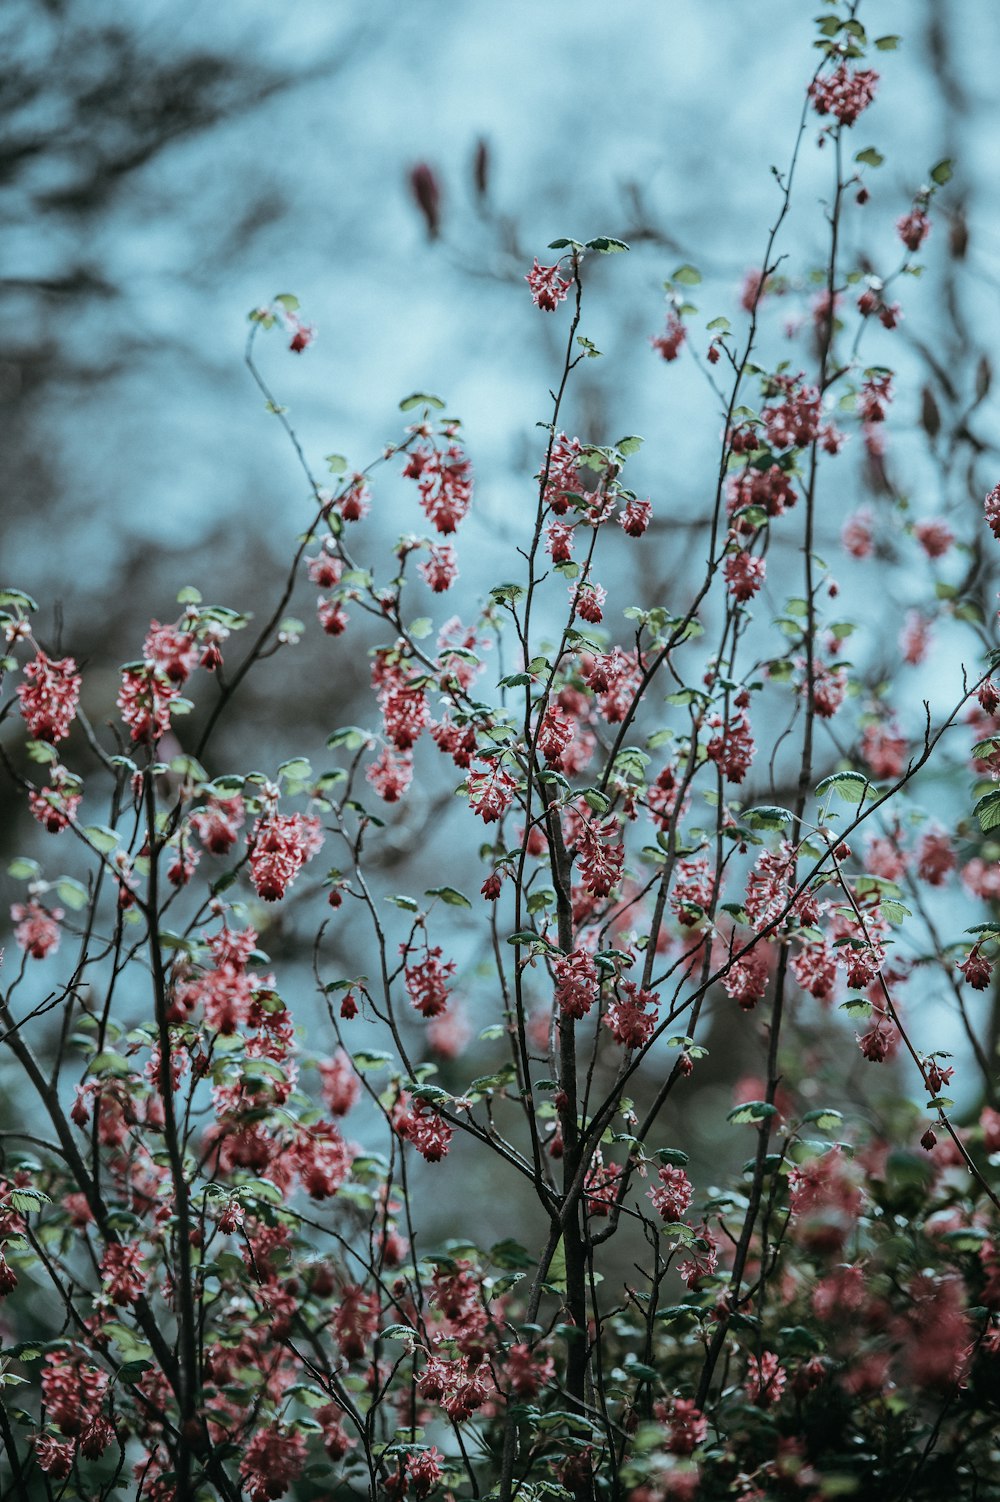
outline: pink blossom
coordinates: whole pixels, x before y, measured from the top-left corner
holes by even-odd
[[[872,515],[869,508],[862,507],[846,520],[841,531],[841,541],[846,551],[855,558],[862,559],[870,556],[873,549]]]
[[[931,639],[931,630],[929,621],[916,609],[907,610],[904,626],[899,638],[899,645],[904,661],[911,665],[919,665],[926,659]]]
[[[749,1356],[747,1376],[744,1384],[744,1388],[750,1400],[762,1407],[769,1407],[780,1399],[787,1380],[787,1374],[776,1354],[770,1351],[764,1351],[759,1359],[753,1355]]]
[[[597,999],[599,984],[596,966],[591,954],[582,950],[576,950],[566,956],[562,956],[553,962],[553,972],[556,984],[555,998],[562,1014],[578,1020],[584,1017]]]
[[[424,959],[405,965],[404,974],[406,990],[413,1007],[425,1017],[430,1018],[437,1016],[445,1010],[450,989],[448,982],[454,977],[456,966],[454,960],[443,961],[441,946],[426,949]],[[405,946],[401,946],[402,954],[407,954]]]
[[[459,573],[455,551],[449,544],[443,543],[430,546],[428,559],[418,564],[418,571],[435,594],[443,592],[451,587]]]
[[[50,833],[58,833],[65,829],[74,819],[82,799],[79,780],[60,766],[56,766],[51,773],[51,783],[39,790],[31,790],[28,795],[29,805],[33,817]]]
[[[957,864],[957,859],[948,836],[942,829],[934,828],[922,835],[917,854],[918,860],[917,871],[920,879],[932,886],[942,885],[947,877]]]
[[[198,643],[193,635],[174,626],[164,626],[153,620],[144,641],[143,658],[145,664],[162,674],[174,684],[183,685],[196,665],[199,652]]]
[[[619,518],[619,524],[628,536],[636,538],[644,534],[648,527],[652,516],[652,504],[650,500],[641,500],[634,496],[629,498]]]
[[[809,86],[809,94],[816,112],[821,116],[831,113],[843,126],[851,127],[861,114],[873,101],[879,76],[874,70],[852,70],[846,62],[841,62],[832,73],[820,76]]]
[[[650,338],[650,343],[666,362],[671,362],[678,358],[687,336],[686,327],[676,313],[669,312],[664,333]]]
[[[617,819],[610,817],[602,823],[595,818],[586,817],[577,842],[577,859],[586,889],[595,897],[606,897],[621,878],[624,861],[624,847],[618,838],[619,830]]]
[[[82,681],[72,656],[53,661],[39,648],[34,660],[26,664],[23,671],[24,680],[17,688],[21,714],[33,738],[55,744],[68,736],[71,723],[76,715]]]
[[[644,1047],[649,1041],[655,1029],[657,1020],[656,1011],[659,1000],[658,993],[641,989],[633,982],[623,981],[620,988],[621,994],[610,1003],[602,1019],[618,1043],[630,1050]]]
[[[387,802],[396,802],[405,794],[412,780],[413,770],[412,753],[396,754],[387,746],[366,772],[366,778],[380,797]]]
[[[718,716],[714,716],[709,723],[717,732],[706,745],[706,755],[722,769],[727,780],[737,784],[741,784],[752,762],[756,750],[747,716],[741,712],[736,714],[726,723]]]
[[[11,916],[15,924],[15,940],[19,948],[32,958],[41,960],[58,949],[60,938],[60,922],[65,915],[60,907],[48,912],[35,898],[24,904],[14,904],[11,909]]]
[[[283,1496],[305,1467],[306,1459],[305,1437],[299,1432],[284,1429],[276,1424],[256,1431],[245,1449],[240,1470],[240,1478],[251,1502],[263,1502]]]
[[[250,863],[252,877],[258,894],[264,901],[273,902],[281,899],[302,868],[322,847],[324,837],[319,819],[299,814],[281,815],[276,813],[260,817],[256,822],[250,842]]]
[[[935,559],[945,555],[954,543],[954,534],[945,522],[938,520],[929,520],[915,524],[914,534],[929,558]]]
[[[141,1247],[136,1243],[111,1242],[107,1245],[101,1264],[101,1270],[104,1288],[112,1303],[119,1305],[130,1305],[136,1303],[144,1291],[146,1278],[142,1265],[143,1261]]]
[[[892,722],[884,723],[866,725],[862,738],[861,754],[875,777],[898,778],[904,769],[908,743]]]
[[[984,990],[988,988],[992,974],[992,965],[980,951],[979,945],[975,945],[966,958],[957,967],[964,975],[966,981],[973,989]]]
[[[564,300],[573,285],[572,281],[563,279],[560,273],[559,263],[549,266],[540,265],[536,257],[531,271],[526,276],[535,306],[544,311],[554,311],[560,302]]]
[[[744,602],[750,599],[760,590],[766,576],[766,564],[763,558],[753,556],[747,551],[740,551],[727,556],[724,570],[726,582],[730,593],[737,602]]]
[[[416,480],[420,496],[420,503],[428,519],[441,534],[452,534],[468,512],[472,500],[473,486],[471,463],[456,443],[443,450],[423,442],[414,448],[403,470],[404,477]]]
[[[498,821],[511,806],[517,786],[516,780],[507,773],[499,760],[487,763],[487,771],[471,771],[468,778],[470,807],[487,824]]]
[[[690,1205],[694,1192],[693,1187],[682,1168],[664,1165],[658,1171],[659,1187],[654,1186],[646,1193],[656,1211],[664,1222],[676,1222],[680,1220]]]
[[[985,497],[984,508],[986,520],[995,538],[1000,539],[1000,483]]]
[[[918,205],[913,208],[910,213],[900,218],[896,226],[899,236],[905,247],[911,252],[919,250],[930,234],[931,224],[924,209]]]

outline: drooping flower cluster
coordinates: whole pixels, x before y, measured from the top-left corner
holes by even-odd
[[[249,842],[251,872],[257,893],[264,901],[273,902],[281,899],[302,868],[322,847],[324,837],[319,818],[298,813],[283,815],[276,812],[262,815],[256,822]]]
[[[33,738],[51,743],[57,743],[66,738],[77,712],[82,681],[72,656],[53,661],[39,648],[34,660],[25,665],[23,680],[18,686],[17,692],[21,713]]]

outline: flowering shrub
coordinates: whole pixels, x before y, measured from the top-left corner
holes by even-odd
[[[732,302],[749,316],[742,333],[721,314],[701,332],[691,265],[671,275],[656,380],[705,359],[723,418],[718,474],[681,594],[636,603],[619,589],[621,550],[653,550],[669,518],[626,483],[639,438],[590,445],[570,432],[574,368],[598,352],[581,332],[589,267],[628,248],[611,237],[557,241],[525,276],[537,308],[562,324],[566,344],[510,581],[452,605],[476,481],[460,425],[433,395],[406,398],[399,438],[362,471],[333,455],[322,486],[258,366],[258,338],[279,327],[298,356],[316,337],[289,295],[251,314],[248,367],[306,470],[315,505],[277,603],[242,654],[232,644],[250,618],[182,589],[176,620],[151,622],[138,659],[123,666],[113,724],[72,656],[57,658],[33,625],[34,602],[13,588],[0,595],[14,692],[0,708],[9,785],[38,823],[39,858],[18,858],[0,1012],[19,1120],[3,1133],[0,1234],[5,1495],[171,1499],[431,1497],[696,1499],[987,1497],[995,1483],[1000,1357],[1000,1121],[994,1042],[983,1019],[997,944],[1000,698],[989,671],[1000,658],[971,574],[958,586],[931,571],[961,545],[980,554],[1000,532],[1000,486],[971,521],[956,508],[913,521],[902,502],[856,507],[849,473],[819,490],[856,435],[871,466],[884,458],[894,372],[862,358],[872,338],[888,351],[903,308],[886,300],[927,238],[944,162],[896,224],[904,260],[878,277],[842,249],[880,154],[851,144],[879,81],[855,4],[820,17],[818,65],[764,257]],[[247,673],[308,629],[285,612],[296,589],[312,588],[332,667],[374,636],[368,727],[331,727],[326,771],[300,753],[261,773],[218,766],[216,727],[237,714]],[[969,663],[948,669],[949,708],[916,715],[901,682],[870,681],[842,654],[855,625],[838,614],[838,584],[816,550],[828,506],[847,557],[872,570],[880,548],[903,548],[939,587],[906,624],[899,654],[913,665],[933,654],[935,630],[972,628]],[[796,358],[768,362],[759,345],[770,306],[797,288],[777,251],[800,151],[817,132],[831,168],[827,257]],[[429,788],[445,792],[454,882],[391,895],[383,889],[378,854]],[[504,1196],[522,1190],[533,1210],[488,1245],[463,1213],[463,1159]],[[323,1027],[297,1033],[302,975],[264,952],[278,911],[305,925]],[[410,486],[407,530],[387,559],[368,556],[365,529],[386,466]],[[933,818],[915,801],[931,772],[967,767],[974,801],[937,798]],[[755,1073],[713,1078],[708,1037],[730,1038]],[[429,1245],[426,1205],[452,1197],[455,1237]],[[439,209],[424,167],[413,184],[429,223]],[[725,1095],[710,1168],[704,1122]]]

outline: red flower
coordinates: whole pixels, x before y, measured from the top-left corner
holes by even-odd
[[[596,965],[591,954],[582,950],[575,951],[554,961],[553,970],[556,984],[555,999],[563,1015],[579,1020],[585,1016],[597,999],[599,987]]]
[[[26,904],[14,904],[11,909],[11,916],[15,923],[15,939],[19,947],[28,955],[39,960],[44,959],[58,948],[60,937],[59,924],[64,915],[63,909],[55,909],[51,913],[33,898]]]
[[[995,538],[1000,539],[1000,483],[986,496],[984,504],[985,517]]]
[[[658,336],[651,337],[650,342],[653,348],[660,354],[664,361],[671,362],[677,359],[686,340],[687,334],[686,327],[676,313],[672,312],[668,314],[664,333]]]
[[[282,1430],[277,1424],[264,1429],[257,1430],[246,1449],[241,1467],[240,1475],[251,1502],[264,1502],[282,1497],[301,1473],[306,1463],[306,1448],[304,1436],[300,1432]]]
[[[833,72],[814,80],[808,91],[815,110],[821,117],[831,112],[842,125],[850,127],[873,100],[879,76],[874,70],[852,70],[845,62],[841,62]]]
[[[366,778],[383,800],[391,803],[399,800],[409,788],[413,773],[412,754],[408,752],[397,755],[387,746],[367,771]]]
[[[405,966],[404,975],[406,989],[413,1007],[425,1017],[433,1018],[445,1010],[450,989],[448,983],[455,974],[455,961],[443,961],[441,946],[426,949],[424,960]],[[401,952],[406,953],[406,947],[401,945]]]
[[[977,944],[964,961],[957,966],[964,976],[967,983],[975,989],[984,990],[988,988],[992,974],[992,964],[981,953]]]
[[[467,513],[471,504],[473,489],[472,465],[456,443],[442,451],[428,444],[421,444],[414,449],[403,471],[404,477],[415,479],[420,493],[420,504],[429,520],[439,532],[446,535],[454,532]]]
[[[280,900],[305,863],[317,853],[323,842],[323,832],[318,818],[296,814],[289,815],[271,814],[257,819],[250,843],[250,857],[251,873],[258,895],[267,902]]]
[[[693,1187],[682,1168],[664,1164],[658,1171],[659,1187],[653,1187],[646,1194],[664,1222],[676,1222],[681,1219],[691,1202],[694,1192]]]
[[[512,804],[517,781],[509,775],[498,760],[488,764],[488,770],[482,772],[472,771],[468,778],[470,807],[488,824],[499,820]]]
[[[39,649],[34,660],[24,666],[24,680],[17,689],[21,713],[33,738],[52,743],[65,739],[76,714],[82,680],[77,672],[75,660],[69,656],[55,662]]]
[[[728,590],[737,602],[745,602],[754,596],[762,586],[766,573],[766,564],[763,558],[755,557],[745,551],[740,551],[727,557],[724,571]]]
[[[643,535],[649,524],[652,513],[652,504],[650,500],[640,500],[635,497],[631,497],[626,504],[619,518],[619,524],[628,536],[636,538]]]
[[[565,299],[573,284],[561,277],[559,263],[551,266],[541,266],[536,257],[531,271],[525,277],[529,284],[534,304],[541,310],[554,311],[560,302]]]
[[[744,1385],[747,1396],[761,1407],[769,1407],[780,1399],[787,1380],[787,1374],[781,1365],[778,1357],[774,1352],[764,1351],[759,1359],[754,1355],[749,1356],[747,1376]]]
[[[431,545],[428,560],[418,564],[418,571],[433,591],[439,593],[448,590],[459,574],[454,549],[448,544]]]
[[[915,206],[908,215],[901,217],[897,222],[897,231],[901,240],[909,251],[916,252],[926,240],[931,230],[931,224],[923,207]]]

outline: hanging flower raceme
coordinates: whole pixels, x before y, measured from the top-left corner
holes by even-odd
[[[449,983],[454,975],[456,967],[454,960],[443,960],[441,946],[428,947],[423,959],[406,964],[404,968],[404,977],[407,993],[413,1007],[425,1017],[430,1018],[437,1016],[445,1010],[450,989]],[[400,945],[404,957],[410,953],[406,945]]]
[[[66,738],[77,712],[82,680],[72,657],[52,661],[40,648],[34,660],[24,666],[22,683],[17,688],[20,711],[31,735],[41,741],[56,743]]]
[[[645,1046],[651,1038],[657,1023],[656,1009],[659,1001],[658,993],[643,989],[633,982],[622,981],[619,993],[610,1003],[602,1019],[618,1043],[630,1051]]]
[[[82,800],[81,780],[57,764],[51,771],[49,784],[39,790],[31,790],[28,795],[30,809],[33,816],[49,833],[59,833],[71,823]]]
[[[473,480],[471,463],[456,442],[443,450],[423,441],[414,447],[403,470],[404,477],[416,480],[420,496],[420,504],[430,522],[443,535],[454,533],[470,508],[473,491]]]
[[[588,816],[584,820],[576,844],[577,860],[584,886],[595,897],[606,897],[621,879],[624,863],[624,846],[621,842],[618,821],[612,816],[603,821]]]
[[[37,900],[32,899],[25,904],[14,904],[11,909],[11,916],[15,924],[15,940],[19,948],[30,957],[41,960],[58,949],[60,937],[60,923],[65,914],[60,907],[48,912]]]
[[[498,821],[510,808],[518,785],[516,779],[509,775],[498,758],[486,764],[487,770],[470,772],[468,780],[470,808],[487,824]]]
[[[816,78],[809,86],[809,95],[816,113],[822,116],[832,114],[843,126],[851,127],[873,101],[879,76],[874,70],[854,70],[845,62],[841,62],[832,72]]]
[[[694,1193],[694,1189],[683,1169],[677,1166],[663,1165],[658,1172],[659,1184],[647,1191],[647,1195],[662,1220],[666,1222],[679,1222],[690,1205]]]
[[[579,1020],[584,1017],[596,1001],[599,990],[599,982],[596,965],[592,955],[585,950],[575,950],[568,955],[562,956],[553,962],[553,972],[555,980],[555,999],[562,1015]]]
[[[287,815],[273,813],[262,815],[256,822],[249,842],[251,873],[257,893],[263,900],[271,902],[280,900],[302,868],[322,847],[324,837],[319,818],[298,813]]]
[[[538,309],[545,311],[554,311],[560,302],[565,299],[573,284],[571,280],[566,280],[561,276],[559,263],[549,266],[541,265],[536,257],[531,271],[525,276],[530,288],[533,302]]]

